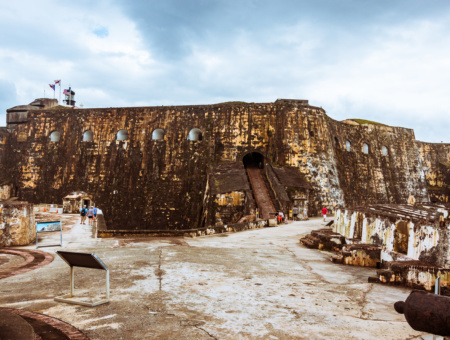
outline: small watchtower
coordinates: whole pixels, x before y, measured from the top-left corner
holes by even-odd
[[[74,100],[75,92],[69,86],[69,89],[64,89],[63,93],[65,96],[65,100],[63,101],[67,104],[65,105],[74,106],[75,106],[76,101]]]

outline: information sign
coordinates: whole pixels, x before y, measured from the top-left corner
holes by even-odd
[[[49,221],[45,222],[36,222],[36,248],[40,247],[61,246],[62,246],[62,225],[61,221]],[[60,231],[60,243],[58,244],[49,244],[39,245],[38,242],[38,233],[50,232],[54,232],[56,231]]]
[[[103,304],[109,302],[109,270],[107,266],[100,260],[96,254],[92,253],[85,253],[62,251],[55,252],[70,266],[70,293],[66,295],[60,297],[56,297],[55,301],[63,302],[82,305],[91,307]],[[86,268],[104,270],[106,273],[106,298],[102,300],[98,301],[88,301],[73,300],[74,294],[74,267]]]

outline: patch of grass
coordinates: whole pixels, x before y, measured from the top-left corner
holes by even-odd
[[[348,119],[350,120],[360,124],[369,124],[383,126],[388,126],[388,125],[372,121],[368,120],[360,119]]]
[[[226,102],[218,103],[219,104],[224,104],[235,105],[248,104],[247,102],[241,101],[230,101]]]
[[[58,105],[48,108],[43,109],[46,110],[51,110],[66,109],[70,109],[73,107],[69,107],[60,105]]]

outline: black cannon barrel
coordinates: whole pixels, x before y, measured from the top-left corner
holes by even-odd
[[[394,307],[397,312],[405,315],[405,318],[409,325],[415,330],[443,336],[450,336],[450,297],[432,294],[425,291],[413,290],[405,301],[399,301],[394,304]]]

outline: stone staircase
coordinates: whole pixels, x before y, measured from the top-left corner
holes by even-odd
[[[246,169],[248,177],[250,181],[251,186],[260,214],[261,218],[265,219],[269,219],[269,213],[276,212],[274,205],[271,199],[261,171],[258,167],[247,167]]]

